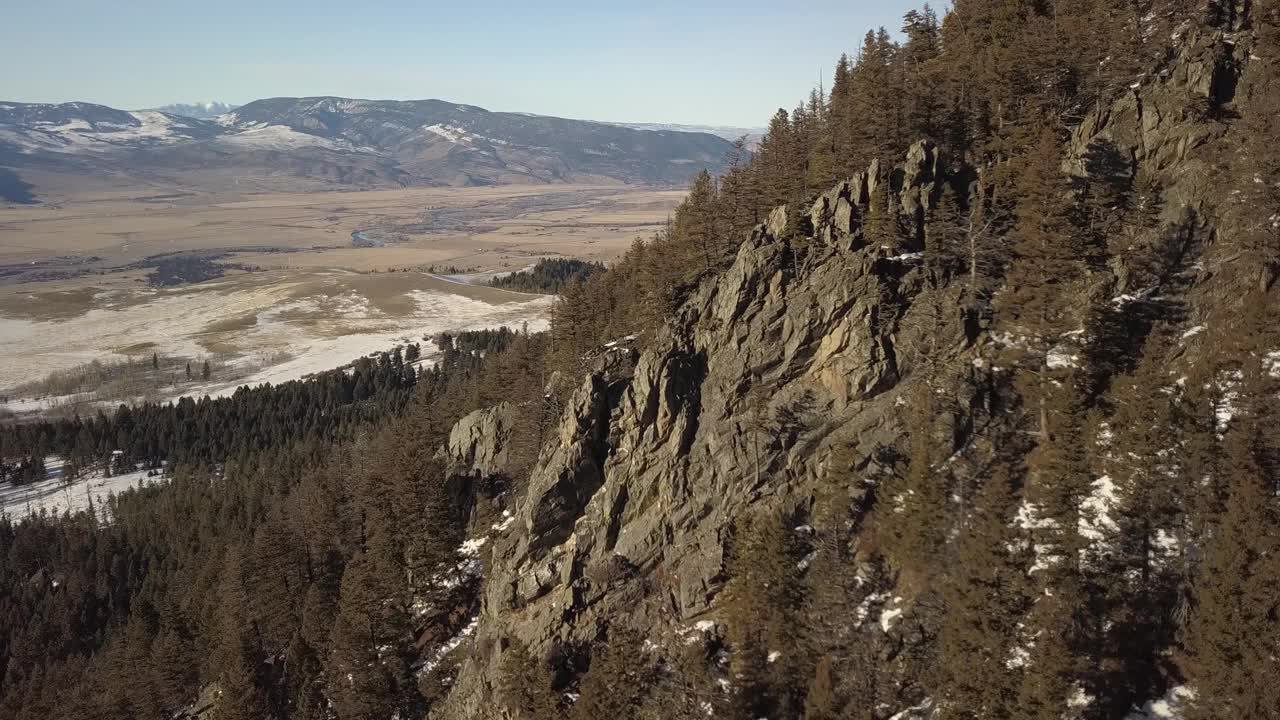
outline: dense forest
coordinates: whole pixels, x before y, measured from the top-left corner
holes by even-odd
[[[317,654],[344,633],[351,653],[365,653],[359,624],[381,619],[372,630],[393,641],[406,666],[413,649],[412,622],[448,623],[447,594],[434,587],[409,587],[386,551],[423,568],[452,558],[473,489],[446,488],[433,456],[451,424],[472,408],[530,399],[529,384],[510,380],[523,372],[541,372],[542,340],[503,329],[437,337],[443,353],[439,363],[414,377],[390,358],[312,380],[240,391],[234,398],[123,411],[103,421],[5,428],[6,449],[43,442],[50,450],[76,449],[77,437],[108,435],[107,447],[116,442],[150,460],[155,451],[182,460],[168,484],[125,493],[100,512],[68,517],[0,521],[0,588],[0,650],[6,659],[0,714],[8,718],[53,712],[61,717],[168,717],[194,700],[204,679],[221,678],[247,718],[279,713],[311,716],[322,710],[319,682],[330,658]],[[416,594],[417,606],[398,619],[371,609],[397,587]],[[380,686],[380,704],[421,706],[416,688]],[[258,673],[271,658],[289,656],[290,671],[269,681]],[[153,436],[151,428],[177,423],[193,434]],[[298,624],[307,616],[318,634],[308,645]],[[379,559],[366,555],[361,538],[369,534]],[[207,453],[218,446],[228,451],[213,462]],[[482,496],[499,491],[488,485],[475,491]],[[441,603],[428,614],[425,603]],[[232,717],[229,704],[218,715]]]
[[[558,294],[567,283],[584,281],[592,275],[605,270],[604,264],[566,258],[543,258],[531,268],[494,278],[490,283],[492,286],[522,292],[549,294]]]
[[[390,357],[368,365],[361,393],[343,375],[187,406],[126,409],[89,421],[5,429],[3,455],[30,463],[43,454],[126,450],[133,459],[179,465],[169,482],[116,498],[107,522],[94,514],[0,522],[0,717],[169,719],[182,712],[225,718],[450,718],[1015,719],[1280,719],[1280,410],[1280,222],[1280,4],[1273,0],[958,0],[942,19],[927,7],[905,16],[900,39],[878,29],[793,111],[779,110],[754,153],[741,144],[725,176],[699,175],[665,231],[640,241],[606,271],[565,277],[548,334],[492,333],[441,339],[444,360],[419,374]],[[509,460],[499,473],[457,469],[452,447],[491,407],[506,414]],[[688,542],[672,542],[676,521],[636,540],[625,521],[649,514],[712,530]],[[768,331],[748,336],[748,307],[781,307]],[[602,553],[601,564],[555,566],[556,552]],[[656,477],[659,491],[609,485],[610,476]],[[701,338],[735,330],[718,313],[743,324],[740,348]],[[793,370],[861,352],[863,366]],[[852,287],[876,292],[829,308],[821,300]],[[728,443],[701,447],[720,411]],[[741,376],[719,375],[720,352],[742,362]],[[1141,132],[1132,144],[1114,127],[1133,117]],[[635,562],[647,541],[662,554]],[[816,336],[793,328],[846,328]],[[537,560],[504,572],[522,553]]]

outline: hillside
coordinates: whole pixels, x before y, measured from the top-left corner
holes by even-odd
[[[73,184],[77,174],[131,178],[136,181],[198,188],[225,181],[224,172],[360,187],[411,185],[480,185],[524,183],[611,182],[646,184],[683,184],[703,169],[722,171],[731,143],[706,133],[637,130],[607,124],[514,113],[501,113],[440,101],[370,101],[328,97],[261,99],[209,120],[163,111],[128,112],[89,103],[39,104],[0,102],[0,163],[20,178],[30,173],[37,180],[51,174]]]
[[[106,525],[96,515],[0,524],[2,587],[22,588],[0,616],[0,711],[17,718],[306,718],[804,720],[1277,720],[1280,711],[1280,445],[1280,160],[1280,3],[1075,3],[1041,7],[963,0],[943,22],[926,10],[907,15],[905,42],[869,32],[857,60],[840,59],[831,91],[775,116],[755,155],[716,178],[699,173],[667,229],[607,269],[562,287],[548,334],[480,333],[436,339],[445,361],[418,375],[392,355],[363,366],[378,381],[353,394],[346,374],[199,406],[6,429],[0,453],[21,468],[49,454],[76,461],[119,443],[129,462],[185,464],[168,484],[116,500]],[[343,142],[372,142],[374,127],[326,129]],[[163,417],[184,413],[183,434],[169,439]],[[1105,16],[1117,31],[1087,33]]]
[[[237,106],[218,101],[210,101],[199,103],[174,103],[152,109],[159,111],[199,119],[212,120],[236,109]]]

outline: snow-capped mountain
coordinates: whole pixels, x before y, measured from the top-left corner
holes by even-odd
[[[492,112],[479,107],[436,100],[406,101],[377,101],[327,97],[265,99],[249,103],[218,119],[232,129],[253,130],[276,124],[302,133],[393,156],[410,174],[444,180],[452,184],[491,184],[533,178],[544,181],[596,180],[605,179],[647,183],[683,183],[703,167],[717,168],[724,162],[730,144],[715,135],[673,131],[644,132],[615,125],[509,112]]]
[[[234,110],[239,106],[217,101],[189,103],[176,103],[162,106],[154,109],[161,112],[199,119],[211,120]]]
[[[393,184],[478,185],[537,182],[601,182],[684,184],[702,168],[721,169],[730,149],[730,142],[713,134],[661,129],[641,130],[610,124],[489,110],[439,100],[380,101],[325,97],[262,99],[206,119],[160,110],[130,112],[77,101],[55,105],[0,102],[0,164],[21,173],[26,166],[70,175],[91,170],[114,177],[146,174],[149,180],[196,186],[212,178],[260,176],[279,184],[292,177],[313,183],[370,186]],[[210,113],[219,108],[212,103],[200,106]]]
[[[755,147],[766,132],[766,128],[758,127],[748,127],[655,123],[609,123],[624,127],[640,130],[700,133],[712,134],[732,142],[744,137],[748,147]]]
[[[222,127],[208,121],[157,111],[128,112],[90,103],[36,104],[0,103],[0,147],[7,145],[21,154],[33,154],[43,152],[70,153],[93,153],[132,149],[212,138],[225,132]]]

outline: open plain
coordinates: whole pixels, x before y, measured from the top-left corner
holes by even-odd
[[[152,354],[197,362],[212,358],[217,371],[207,382],[152,388],[133,399],[164,399],[184,394],[225,394],[241,384],[294,379],[443,331],[504,325],[540,329],[547,321],[551,299],[486,287],[488,276],[524,269],[543,257],[573,257],[606,262],[619,256],[636,238],[649,236],[663,225],[683,191],[621,186],[542,185],[469,188],[415,188],[338,192],[233,194],[229,193],[158,192],[153,188],[100,190],[37,206],[0,206],[0,400],[0,409],[19,414],[72,406],[72,397],[43,397],[32,388],[51,373],[70,370],[92,362],[150,361]],[[192,281],[156,283],[155,266],[176,260],[199,260],[215,271]],[[75,411],[97,400],[91,392],[75,395]]]

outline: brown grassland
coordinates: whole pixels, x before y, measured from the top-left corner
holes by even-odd
[[[156,354],[198,358],[207,356],[263,380],[279,380],[344,362],[394,340],[413,340],[442,329],[545,322],[547,299],[483,286],[486,274],[523,269],[542,257],[573,257],[606,262],[618,257],[636,237],[649,236],[664,224],[684,191],[620,186],[545,185],[238,194],[176,192],[159,194],[154,187],[99,189],[35,206],[0,206],[0,391],[95,361],[110,362]],[[229,267],[223,277],[159,289],[148,285],[149,258],[204,254]],[[352,233],[368,232],[381,246],[355,247]],[[263,368],[297,357],[274,375]]]

